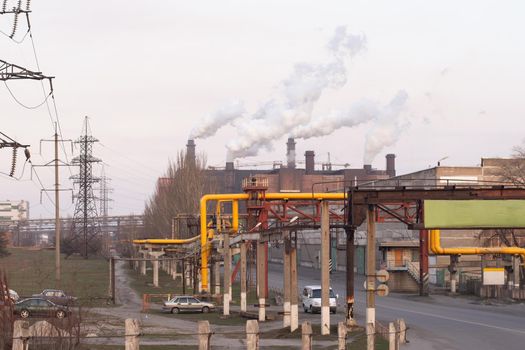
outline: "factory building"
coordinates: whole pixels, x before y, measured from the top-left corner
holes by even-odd
[[[335,165],[328,163],[320,164],[316,162],[314,150],[307,150],[304,155],[304,161],[296,159],[296,143],[293,138],[289,138],[286,144],[286,164],[275,162],[271,169],[246,169],[236,168],[234,162],[226,162],[225,168],[210,168],[206,170],[210,180],[217,184],[219,193],[242,193],[241,183],[244,178],[257,175],[267,177],[269,186],[268,192],[327,192],[342,191],[346,187],[356,183],[362,183],[368,181],[387,179],[396,175],[395,162],[395,154],[386,154],[386,170],[373,169],[371,165],[365,165],[361,168],[354,168],[342,167],[334,170]],[[190,161],[195,160],[196,148],[194,140],[188,140],[186,154]]]

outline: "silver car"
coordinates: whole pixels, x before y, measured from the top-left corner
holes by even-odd
[[[162,312],[170,312],[176,314],[186,311],[193,312],[198,312],[207,313],[215,310],[215,305],[211,303],[201,301],[198,299],[191,296],[179,296],[175,297],[168,301],[163,303]]]

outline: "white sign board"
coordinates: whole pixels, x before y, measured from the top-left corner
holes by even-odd
[[[486,285],[504,285],[505,274],[504,269],[505,268],[484,268],[483,271],[483,284]]]

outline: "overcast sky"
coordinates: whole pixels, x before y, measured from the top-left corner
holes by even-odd
[[[403,129],[395,143],[386,147],[374,158],[373,167],[384,168],[385,153],[396,153],[398,174],[416,171],[436,164],[439,159],[448,156],[443,165],[477,165],[482,157],[504,157],[512,154],[512,147],[521,144],[524,137],[525,104],[522,93],[525,77],[524,4],[520,1],[248,1],[93,1],[71,2],[48,0],[32,2],[31,22],[34,40],[42,73],[56,77],[53,84],[64,138],[76,139],[80,134],[84,116],[89,116],[92,132],[102,143],[94,147],[95,155],[104,160],[106,175],[112,178],[111,214],[141,213],[158,177],[164,170],[169,159],[185,146],[188,136],[199,120],[233,99],[243,100],[247,112],[252,113],[280,88],[280,83],[290,75],[296,63],[321,63],[327,60],[327,43],[338,26],[346,26],[348,32],[366,36],[366,49],[345,62],[347,82],[341,89],[326,89],[312,111],[317,116],[348,107],[363,98],[386,105],[399,90],[404,90],[408,97],[403,113]],[[53,137],[52,121],[45,106],[29,110],[16,103],[5,86],[0,84],[0,130],[23,144],[30,144],[34,163],[42,164],[52,159],[53,144],[44,144],[39,156],[39,140]],[[329,153],[333,162],[362,168],[365,136],[374,125],[366,123],[354,128],[341,128],[329,136],[297,141],[297,155],[302,158],[305,150],[314,149],[318,161],[326,161]],[[53,204],[44,196],[40,205],[40,185],[27,169],[19,182],[0,174],[0,199],[30,200],[32,218],[53,217]],[[198,151],[207,153],[208,165],[222,166],[226,159],[226,144],[237,136],[234,126],[227,126],[205,140],[196,140]],[[0,59],[37,70],[30,39],[18,44],[0,34]],[[44,100],[40,82],[21,81],[7,83],[18,100],[28,106],[38,105]],[[257,157],[240,159],[239,162],[285,160],[286,134],[273,142],[273,151],[263,149]],[[0,152],[0,172],[9,173],[11,165],[9,150],[3,148]],[[64,215],[72,215],[74,207],[69,193],[61,195]],[[54,182],[50,169],[37,169],[45,186],[51,188]],[[0,30],[10,33],[13,17],[4,15],[0,19]],[[69,171],[63,168],[61,185],[70,188]],[[21,40],[27,28],[22,17],[16,39]],[[23,157],[19,157],[16,176],[22,175]]]

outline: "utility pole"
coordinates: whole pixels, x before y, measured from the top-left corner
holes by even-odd
[[[330,316],[329,293],[330,283],[329,266],[330,234],[329,211],[329,205],[328,201],[323,201],[321,204],[321,335],[330,335]]]
[[[55,182],[53,189],[42,189],[41,192],[48,191],[54,191],[55,195],[55,248],[55,284],[56,288],[60,288],[61,280],[61,233],[60,210],[60,191],[72,191],[72,189],[60,189],[59,172],[59,166],[70,166],[69,164],[62,162],[59,158],[59,142],[72,142],[72,140],[59,139],[57,124],[55,121],[55,132],[52,139],[44,139],[40,140],[40,154],[41,152],[41,146],[42,142],[54,142],[54,159],[46,164],[40,165],[32,164],[32,167],[43,167],[54,166]]]
[[[61,270],[60,247],[60,242],[61,238],[60,234],[61,229],[60,224],[60,208],[59,203],[60,199],[59,192],[59,177],[58,148],[58,139],[57,126],[55,122],[55,132],[54,136],[55,150],[55,204],[55,279],[57,288],[60,288],[61,278]]]
[[[369,205],[367,213],[367,251],[366,258],[367,262],[366,271],[366,321],[367,343],[367,350],[375,350],[375,289],[376,267],[375,255],[376,249],[375,239],[376,233],[375,213],[375,209],[373,205]]]

